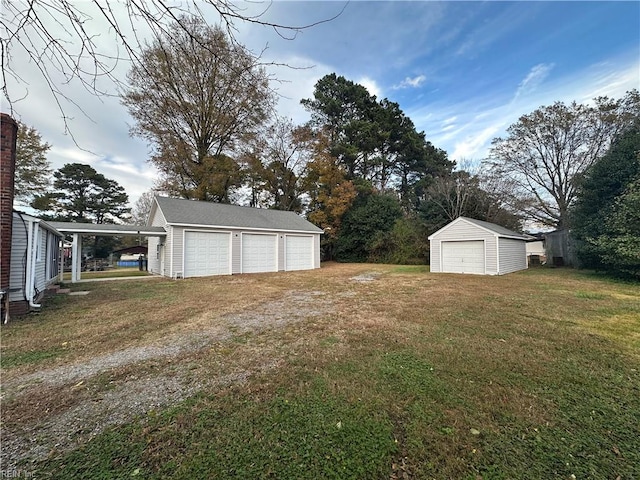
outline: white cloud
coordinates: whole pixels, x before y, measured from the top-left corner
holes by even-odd
[[[365,87],[371,95],[375,95],[379,100],[382,98],[382,90],[377,84],[374,80],[366,76],[360,78],[356,83],[357,83]]]
[[[315,85],[319,79],[328,74],[335,71],[333,67],[315,62],[308,58],[297,56],[289,56],[279,60],[292,67],[272,67],[269,71],[280,81],[272,83],[279,96],[277,110],[279,115],[290,118],[297,124],[305,123],[309,118],[309,114],[299,102],[303,99],[312,98]]]
[[[391,88],[395,89],[416,88],[421,86],[426,80],[426,76],[422,74],[412,78],[407,76],[403,81],[396,85]]]
[[[467,136],[464,140],[455,143],[454,149],[449,158],[459,161],[463,159],[473,160],[484,157],[484,152],[491,140],[500,130],[502,126],[499,122],[498,124],[490,125],[479,132],[475,132]]]
[[[517,99],[524,95],[530,94],[536,91],[537,89],[547,77],[554,66],[554,63],[548,64],[541,63],[531,68],[529,72],[519,85],[515,94],[514,99]]]

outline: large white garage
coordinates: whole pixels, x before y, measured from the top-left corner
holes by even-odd
[[[149,237],[149,249],[148,268],[151,273],[176,278],[247,273],[271,272],[320,268],[320,236],[323,231],[294,212],[244,207],[217,203],[160,197],[155,197],[148,222],[149,226],[162,227],[166,232],[166,236]]]
[[[527,268],[526,243],[531,237],[507,229],[495,224],[465,217],[459,217],[429,237],[430,245],[430,272],[475,274],[488,275],[501,275]]]

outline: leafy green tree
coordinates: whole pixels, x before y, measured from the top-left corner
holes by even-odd
[[[426,264],[429,260],[429,249],[428,234],[423,223],[414,217],[403,217],[396,220],[391,230],[378,232],[370,244],[368,261],[376,263],[405,264]]]
[[[199,19],[181,17],[142,51],[139,64],[134,64],[128,76],[130,85],[121,99],[136,122],[133,133],[149,141],[155,150],[150,160],[161,172],[162,181],[158,188],[177,196],[202,200],[230,203],[233,191],[243,185],[243,172],[240,164],[243,148],[270,116],[274,100],[267,74],[257,58],[240,45],[230,40],[222,28],[209,26]]]
[[[313,99],[306,99],[301,102],[311,114],[311,124],[314,128],[323,130],[329,139],[330,153],[344,169],[348,180],[364,180],[380,191],[396,189],[403,199],[403,204],[409,205],[413,188],[428,177],[451,169],[454,162],[449,162],[445,153],[427,142],[423,132],[417,132],[413,123],[402,111],[398,104],[385,99],[379,102],[362,86],[335,74],[329,74],[316,83]]]
[[[376,247],[380,236],[392,229],[396,221],[403,216],[402,209],[396,196],[387,194],[379,194],[371,191],[367,193],[361,193],[358,199],[346,213],[343,218],[341,231],[336,243],[336,260],[346,262],[366,262]]]
[[[614,100],[604,97],[594,98],[594,106],[575,103],[567,105],[559,101],[550,106],[542,107],[522,117],[507,129],[508,137],[494,139],[487,165],[493,170],[495,175],[510,179],[501,195],[511,208],[528,218],[556,228],[565,228],[569,226],[569,211],[576,198],[578,182],[585,170],[604,154],[613,140],[640,116],[640,95],[637,90],[632,90],[622,99]]]
[[[15,197],[17,202],[24,205],[30,205],[36,197],[45,195],[51,186],[51,167],[46,157],[51,145],[43,141],[39,131],[18,121],[18,129],[16,141]]]
[[[582,266],[604,271],[621,272],[636,274],[639,268],[636,262],[638,250],[633,250],[640,237],[638,215],[640,205],[637,201],[638,193],[638,180],[640,176],[640,119],[613,143],[609,151],[586,171],[580,184],[577,201],[572,213],[572,235],[576,242],[576,253]]]
[[[61,221],[69,221],[83,223],[115,223],[128,219],[130,210],[127,205],[128,197],[122,186],[115,181],[108,179],[89,165],[77,163],[65,165],[54,173],[53,191],[36,198],[33,203],[34,208],[45,211],[53,211],[54,215],[44,214],[40,216],[45,219]],[[94,236],[93,241],[93,257],[105,258],[113,249],[119,240],[114,237],[106,237]]]
[[[390,202],[400,206],[400,216],[419,218],[412,214],[419,208],[425,192],[434,177],[449,174],[455,163],[449,161],[446,154],[426,140],[424,132],[418,132],[413,123],[402,111],[397,103],[384,99],[379,101],[362,86],[335,74],[329,74],[316,83],[313,98],[302,100],[302,104],[312,113],[310,125],[316,134],[327,138],[327,155],[333,162],[325,157],[323,165],[343,174],[345,180],[359,186],[358,194],[352,206],[342,201],[343,215],[339,230],[335,233],[332,251],[339,260],[365,261],[369,258],[390,258],[394,255],[386,248],[393,244],[400,246],[404,240],[383,245],[386,233],[393,228],[396,217],[390,214]],[[310,218],[321,216],[323,207],[312,201]],[[375,234],[370,228],[376,221],[368,217],[380,215],[383,221]],[[375,235],[377,235],[376,254],[370,256]],[[397,240],[406,232],[398,230]],[[405,239],[418,237],[405,235]],[[408,256],[400,253],[396,257]]]
[[[35,203],[42,210],[51,210],[55,212],[57,220],[70,221],[85,223],[113,223],[123,220],[130,211],[127,205],[128,197],[122,186],[115,181],[106,178],[89,165],[77,163],[65,165],[54,173],[53,191],[37,199]]]
[[[627,187],[625,191],[618,197],[612,207],[611,216],[606,220],[607,232],[598,238],[593,240],[598,250],[601,254],[601,261],[608,271],[634,277],[640,280],[640,174]]]

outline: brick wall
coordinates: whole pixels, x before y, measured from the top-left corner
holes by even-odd
[[[14,191],[14,179],[16,151],[17,123],[8,114],[1,113],[1,119],[0,186],[0,290],[5,291],[9,290],[12,228],[12,218]],[[5,307],[8,303],[8,294],[3,300],[3,313],[7,312]]]

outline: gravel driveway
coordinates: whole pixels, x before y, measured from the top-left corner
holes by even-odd
[[[53,368],[46,368],[14,378],[2,385],[3,418],[2,423],[2,467],[5,472],[27,462],[41,460],[51,455],[71,450],[85,443],[108,427],[125,423],[156,409],[174,404],[204,389],[220,388],[246,381],[251,375],[277,367],[282,358],[273,335],[255,345],[251,361],[221,361],[212,372],[211,367],[204,369],[198,362],[198,356],[204,352],[237,348],[234,339],[256,336],[283,329],[297,323],[324,316],[332,312],[332,301],[322,292],[291,292],[278,299],[261,304],[249,310],[223,316],[212,314],[198,322],[204,325],[200,330],[172,334],[153,344],[131,347]]]

